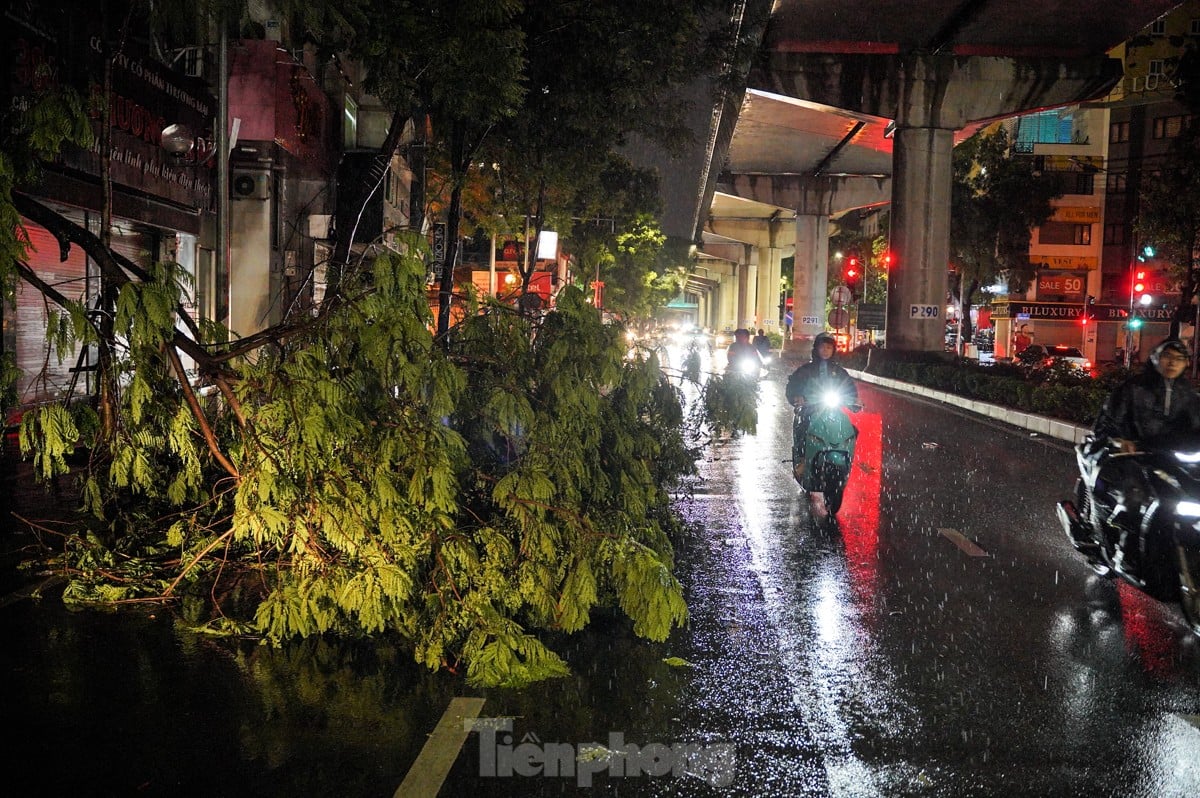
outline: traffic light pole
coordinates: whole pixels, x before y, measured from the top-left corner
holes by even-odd
[[[1129,304],[1129,313],[1126,321],[1125,334],[1124,365],[1126,369],[1130,368],[1132,364],[1133,324],[1135,310],[1134,301],[1135,303],[1136,262],[1131,263],[1129,278],[1130,289]]]

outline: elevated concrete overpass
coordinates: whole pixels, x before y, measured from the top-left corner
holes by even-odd
[[[713,109],[695,202],[693,239],[699,243],[705,280],[694,287],[717,294],[702,303],[703,324],[758,326],[775,319],[780,259],[795,253],[795,340],[804,341],[824,327],[829,216],[855,208],[891,203],[891,249],[895,257],[888,284],[888,340],[891,347],[913,350],[942,350],[948,245],[952,146],[989,121],[1102,97],[1121,79],[1122,67],[1106,53],[1179,4],[1176,0],[1137,0],[1123,3],[1076,0],[852,0],[822,3],[806,0],[749,1],[740,7],[743,32],[755,36],[758,53],[745,70],[745,91]]]

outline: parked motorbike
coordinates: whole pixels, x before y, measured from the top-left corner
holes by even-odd
[[[849,404],[841,392],[831,389],[812,400],[796,406],[794,412],[792,457],[793,475],[816,507],[814,494],[823,494],[825,509],[830,516],[835,515],[841,507],[844,492],[850,473],[858,432],[847,413],[861,410],[861,404]]]
[[[1074,548],[1083,554],[1091,568],[1101,576],[1121,578],[1151,596],[1163,602],[1178,601],[1190,630],[1200,637],[1200,437],[1191,437],[1133,453],[1121,453],[1113,444],[1089,438],[1075,448],[1080,475],[1075,484],[1073,500],[1058,502],[1057,515]]]

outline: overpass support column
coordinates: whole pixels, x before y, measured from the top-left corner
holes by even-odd
[[[769,246],[758,248],[759,264],[756,315],[756,326],[769,332],[779,330],[779,307],[781,260],[781,250],[776,244],[779,221],[772,221],[769,226]]]
[[[751,327],[754,323],[754,316],[757,303],[758,262],[757,249],[753,244],[743,244],[743,258],[739,268],[737,319],[735,327]]]
[[[738,277],[737,279],[738,264],[731,264],[731,273],[721,275],[719,286],[719,299],[717,311],[717,318],[714,323],[716,332],[727,328],[732,329],[736,326],[735,322],[737,317]]]
[[[827,213],[799,213],[796,218],[796,237],[793,280],[794,284],[793,321],[793,340],[785,342],[785,351],[807,352],[810,348],[812,339],[825,328],[827,286],[828,278],[828,254],[829,218]]]
[[[939,351],[943,348],[949,243],[952,168],[953,130],[930,127],[906,127],[898,124],[895,134],[890,244],[895,259],[888,273],[886,341],[889,348],[918,351]]]

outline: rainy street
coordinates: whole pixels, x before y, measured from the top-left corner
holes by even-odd
[[[837,529],[815,528],[789,472],[790,412],[782,399],[786,371],[779,368],[761,383],[758,434],[710,445],[681,508],[690,525],[676,555],[693,619],[664,644],[641,642],[618,621],[597,617],[587,632],[553,644],[569,659],[574,675],[523,690],[472,690],[453,674],[424,672],[383,642],[343,648],[323,641],[280,650],[251,645],[237,652],[181,631],[166,612],[112,615],[65,612],[54,599],[9,601],[0,612],[5,639],[3,703],[18,738],[9,748],[9,782],[19,795],[309,795],[1044,796],[1193,796],[1200,787],[1200,643],[1186,632],[1178,610],[1092,574],[1058,528],[1052,509],[1074,480],[1074,457],[1066,444],[862,383],[857,459]],[[452,715],[462,698],[478,698],[470,733],[441,735],[464,721]],[[434,787],[396,792],[423,779]]]

